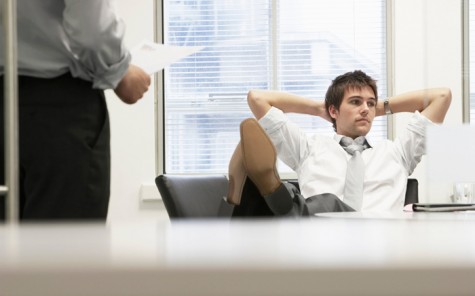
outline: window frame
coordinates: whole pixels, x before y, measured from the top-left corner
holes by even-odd
[[[463,60],[462,65],[463,73],[462,82],[463,86],[462,87],[463,96],[462,107],[462,123],[470,123],[470,85],[471,81],[470,74],[470,5],[469,0],[462,0],[462,34],[463,34],[462,38],[463,46],[462,44],[463,51],[462,56]]]
[[[164,70],[154,74],[154,91],[155,135],[155,163],[157,175],[165,174],[165,160],[166,156],[165,145],[165,125],[164,121],[165,117],[165,77]],[[394,0],[386,0],[386,88],[387,94],[390,98],[394,93],[394,25],[393,21],[394,17]],[[160,43],[164,43],[164,34],[163,15],[164,7],[163,0],[154,0],[154,42]],[[394,121],[392,117],[388,115],[387,122],[387,137],[390,141],[394,139]],[[296,173],[286,173],[280,177],[287,179],[296,179]],[[276,0],[272,0],[272,9],[276,12]],[[277,18],[274,18],[272,25],[277,26],[275,22]],[[274,66],[277,62],[275,56],[273,59]],[[277,42],[273,42],[273,46],[278,46]],[[196,175],[204,174],[197,172]],[[465,3],[469,0],[463,0]],[[278,84],[275,80],[273,83]],[[380,97],[379,100],[385,99]]]

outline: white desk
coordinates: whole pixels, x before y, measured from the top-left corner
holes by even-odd
[[[153,224],[80,225],[0,226],[0,295],[11,296],[130,295],[309,295],[475,295],[475,218],[460,219],[448,213],[443,219],[441,215],[427,216],[423,219],[393,219],[313,218],[297,220],[235,221],[193,221]]]
[[[315,214],[316,217],[325,218],[353,219],[380,219],[403,220],[417,220],[434,221],[438,220],[455,221],[466,221],[475,220],[475,211],[462,211],[449,213],[445,212],[404,212],[399,212],[335,212]]]

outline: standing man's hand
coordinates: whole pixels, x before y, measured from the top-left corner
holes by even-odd
[[[131,64],[128,69],[125,75],[114,90],[117,96],[124,102],[128,104],[133,104],[143,97],[143,95],[148,89],[151,83],[151,79],[149,75],[140,68],[136,66]]]

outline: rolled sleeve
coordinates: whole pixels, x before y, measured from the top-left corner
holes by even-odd
[[[65,9],[63,15],[63,23],[64,31],[68,40],[69,49],[79,65],[77,69],[85,72],[78,75],[84,74],[90,77],[93,82],[93,86],[100,89],[115,88],[126,72],[129,66],[131,58],[129,51],[124,46],[123,39],[125,32],[125,24],[116,14],[111,0],[67,0],[65,3]]]
[[[267,113],[266,112],[265,116],[260,119],[259,122],[269,135],[274,133],[282,127],[288,119],[280,109],[273,107],[271,107]]]
[[[399,137],[397,137],[395,141],[396,147],[400,154],[402,163],[406,169],[409,175],[413,172],[415,168],[421,160],[423,155],[426,153],[426,129],[428,125],[436,125],[431,120],[416,111],[408,124],[405,132]]]
[[[272,107],[265,116],[260,119],[259,122],[266,132],[273,143],[278,153],[279,158],[287,165],[294,170],[296,170],[300,164],[301,159],[306,156],[308,152],[307,139],[307,135],[294,123],[288,119],[284,112],[277,108]]]

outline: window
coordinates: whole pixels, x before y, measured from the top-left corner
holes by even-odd
[[[467,1],[464,8],[467,9],[468,7],[468,29],[469,39],[468,43],[469,49],[468,56],[469,54],[469,69],[468,73],[470,73],[469,78],[469,99],[468,110],[467,110],[469,118],[468,119],[471,124],[475,124],[475,73],[475,12],[475,1]]]
[[[386,2],[382,0],[335,0],[331,1],[313,0],[207,0],[185,1],[163,0],[163,18],[164,40],[166,44],[184,46],[205,46],[203,50],[182,60],[166,69],[164,79],[164,117],[165,173],[225,173],[231,156],[239,140],[239,124],[245,118],[252,117],[245,97],[249,89],[267,89],[287,91],[321,101],[332,79],[338,75],[357,69],[363,70],[378,81],[379,98],[383,98],[387,95],[386,62]],[[332,125],[322,119],[294,114],[290,117],[309,132],[333,134]],[[387,138],[386,117],[378,117],[369,136],[376,140]],[[288,171],[287,167],[280,165],[281,171]]]

